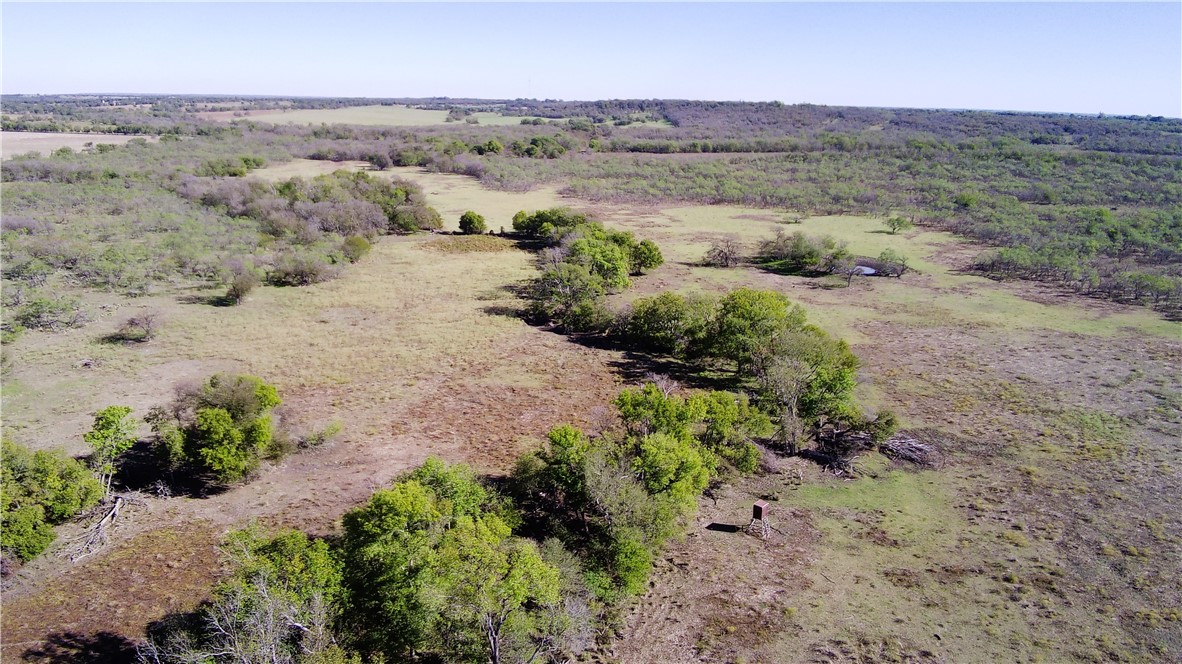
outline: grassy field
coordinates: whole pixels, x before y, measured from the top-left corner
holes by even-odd
[[[35,132],[0,132],[0,158],[7,159],[13,156],[34,152],[44,155],[62,147],[68,147],[79,152],[89,144],[105,143],[110,144],[124,144],[137,137],[127,135],[92,133],[57,133]],[[158,140],[155,136],[140,137],[150,141]]]
[[[448,111],[418,109],[405,106],[374,105],[329,109],[309,109],[221,112],[214,112],[199,114],[207,119],[228,121],[243,118],[282,124],[312,124],[329,123],[382,126],[429,126],[446,124]],[[479,112],[472,115],[483,125],[519,125],[523,117],[503,116],[497,113]]]
[[[668,261],[614,302],[671,289],[719,291],[743,285],[777,289],[806,306],[810,319],[850,340],[863,365],[859,392],[871,406],[895,409],[908,427],[927,430],[946,452],[944,467],[916,472],[873,454],[859,459],[860,479],[836,478],[802,459],[772,459],[768,475],[727,486],[701,503],[702,515],[663,558],[652,589],[632,607],[607,658],[623,662],[683,661],[816,662],[1177,661],[1182,651],[1177,570],[1182,564],[1182,416],[1182,327],[1145,310],[1070,297],[1033,286],[995,282],[961,272],[977,250],[951,235],[922,230],[889,236],[875,218],[817,217],[786,226],[778,213],[733,207],[650,208],[585,204],[558,196],[556,187],[520,193],[486,191],[473,179],[406,168],[387,172],[419,183],[452,229],[463,210],[476,210],[495,231],[517,212],[564,204],[595,211],[609,224],[657,240]],[[5,427],[17,440],[59,442],[77,453],[91,412],[112,402],[133,405],[138,414],[168,398],[172,386],[222,369],[253,372],[279,385],[290,424],[307,430],[337,419],[345,425],[341,440],[267,469],[259,481],[210,498],[154,500],[118,531],[109,553],[72,567],[50,556],[28,566],[6,592],[3,620],[5,661],[59,633],[139,635],[145,621],[200,600],[200,582],[219,573],[216,555],[191,556],[169,527],[192,523],[185,540],[208,542],[251,519],[331,533],[337,516],[402,470],[433,453],[499,473],[536,437],[557,423],[585,418],[618,390],[628,358],[528,326],[506,313],[521,303],[506,289],[534,274],[529,255],[491,242],[488,252],[466,252],[449,237],[383,238],[372,253],[333,282],[302,288],[260,288],[238,307],[213,307],[209,291],[182,291],[133,300],[87,292],[96,323],[65,333],[27,335],[12,348],[13,368],[4,385]],[[802,278],[743,267],[723,270],[698,265],[710,242],[727,236],[750,247],[779,230],[833,235],[864,256],[895,248],[917,269],[901,279]],[[114,345],[100,341],[133,311],[159,309],[166,321],[159,338],[147,344]],[[707,525],[745,525],[752,499],[773,500],[776,532],[767,542]],[[141,591],[137,570],[185,559],[186,578]],[[299,160],[256,172],[268,179],[317,175],[343,165]],[[80,587],[101,611],[75,612]]]

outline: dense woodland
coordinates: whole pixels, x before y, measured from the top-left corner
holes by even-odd
[[[412,165],[473,176],[492,187],[522,191],[541,183],[562,182],[567,193],[597,200],[753,205],[805,216],[850,213],[895,216],[960,233],[997,248],[965,266],[1001,278],[1030,278],[1088,294],[1155,306],[1173,317],[1182,303],[1182,121],[1157,117],[1112,117],[648,100],[596,102],[433,100],[341,100],[160,97],[105,99],[90,97],[6,97],[2,127],[6,130],[68,130],[160,135],[169,140],[118,147],[99,144],[85,154],[59,153],[4,162],[7,277],[36,284],[54,274],[115,289],[178,275],[225,279],[227,257],[260,254],[256,241],[261,215],[196,192],[229,186],[208,179],[245,175],[253,166],[299,157],[334,161],[365,160],[375,168]],[[523,116],[521,126],[484,127],[467,122],[410,128],[269,125],[245,118],[230,124],[203,120],[196,113],[214,109],[322,108],[400,102],[465,115],[474,109]],[[333,264],[331,242],[344,240],[330,222],[314,233],[283,226],[295,254]],[[90,222],[65,228],[44,223],[65,206]],[[153,230],[134,243],[120,242],[132,220]],[[144,261],[117,255],[129,253],[168,258],[141,275]],[[287,215],[308,219],[309,209],[289,198]],[[221,256],[189,247],[231,247]],[[276,258],[273,251],[256,258],[264,268]],[[201,258],[184,256],[162,244],[183,247]],[[429,212],[413,225],[430,228]],[[121,262],[142,266],[120,271]]]

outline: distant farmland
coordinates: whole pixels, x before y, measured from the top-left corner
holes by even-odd
[[[3,132],[0,136],[0,154],[4,160],[13,156],[33,152],[47,154],[62,147],[69,147],[74,150],[81,150],[89,143],[125,144],[137,136],[112,134],[84,133]],[[154,141],[156,137],[139,137]]]
[[[383,126],[424,126],[443,125],[448,115],[447,111],[418,109],[405,106],[373,105],[331,109],[269,110],[261,111],[227,111],[200,113],[199,117],[206,119],[229,121],[246,117],[256,120],[281,124],[310,124],[329,123]],[[515,116],[503,116],[495,113],[481,112],[471,114],[482,125],[519,125],[524,118]]]

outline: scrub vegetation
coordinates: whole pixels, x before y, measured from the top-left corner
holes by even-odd
[[[1175,661],[1182,651],[1178,480],[1182,285],[1182,125],[1179,120],[672,101],[542,102],[538,101],[6,96],[2,128],[8,132],[88,132],[87,139],[3,161],[3,448],[4,659],[169,662],[950,661]],[[770,528],[747,531],[753,501],[769,503]]]

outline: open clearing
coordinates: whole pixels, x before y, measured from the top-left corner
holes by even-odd
[[[62,147],[68,147],[78,152],[91,144],[101,143],[122,145],[136,138],[141,138],[155,142],[159,137],[96,133],[57,133],[35,132],[0,132],[0,158],[6,159],[31,152],[36,152],[44,155]]]
[[[448,111],[421,109],[398,105],[372,105],[328,109],[259,110],[227,111],[198,113],[199,117],[210,120],[232,121],[238,119],[249,119],[280,124],[343,124],[385,126],[430,126],[447,124]],[[524,118],[519,116],[503,116],[497,113],[479,112],[471,114],[482,125],[519,125]]]
[[[940,470],[901,470],[875,454],[859,460],[863,479],[836,478],[798,459],[773,461],[773,472],[703,499],[700,518],[666,553],[649,594],[637,601],[608,657],[623,662],[857,662],[1138,661],[1143,651],[1173,662],[1182,648],[1182,628],[1161,616],[1182,605],[1176,571],[1182,567],[1182,449],[1181,324],[1163,321],[1151,311],[1065,296],[1033,286],[999,283],[959,272],[976,250],[951,235],[923,231],[888,236],[877,219],[824,216],[785,226],[769,211],[729,207],[648,208],[582,204],[547,188],[524,193],[494,192],[463,176],[393,168],[389,173],[417,181],[450,227],[469,208],[487,216],[489,228],[508,227],[514,211],[564,204],[595,211],[609,224],[658,241],[668,263],[638,281],[629,298],[678,288],[719,291],[744,285],[778,289],[807,307],[810,319],[848,339],[863,362],[861,394],[870,405],[894,409],[909,427],[937,429],[950,461]],[[524,252],[448,253],[431,248],[441,237],[386,238],[338,280],[304,288],[261,288],[238,308],[207,305],[209,291],[170,293],[133,300],[85,294],[99,320],[79,331],[25,336],[14,347],[14,366],[4,392],[6,429],[21,442],[58,441],[78,453],[92,411],[114,402],[132,405],[138,415],[167,399],[174,385],[223,369],[255,373],[278,386],[297,429],[342,421],[345,433],[329,446],[293,455],[251,484],[208,498],[153,499],[119,530],[109,551],[72,567],[50,554],[25,568],[4,595],[3,660],[106,632],[136,639],[148,621],[196,605],[221,567],[213,542],[250,519],[328,533],[341,513],[431,453],[499,473],[555,423],[582,421],[650,367],[645,357],[583,346],[505,315],[521,303],[505,289],[535,273]],[[751,246],[779,230],[835,235],[866,256],[892,247],[911,257],[917,272],[897,279],[806,279],[747,268],[715,269],[696,264],[713,240],[729,237]],[[167,321],[157,340],[126,346],[98,342],[135,310],[157,308]],[[775,533],[767,542],[707,525],[745,526],[752,499],[772,499]],[[343,165],[297,161],[259,172],[264,177],[311,176]]]

